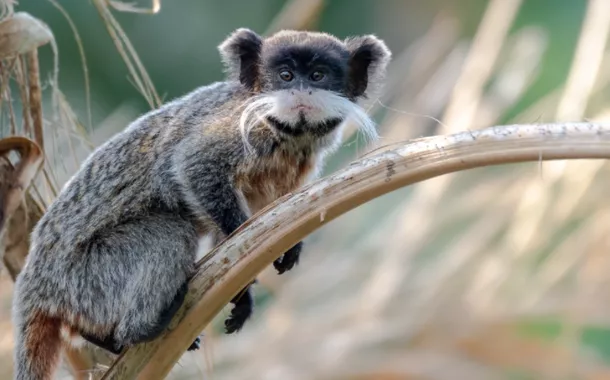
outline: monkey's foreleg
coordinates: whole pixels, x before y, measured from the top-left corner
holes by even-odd
[[[303,242],[299,242],[285,253],[279,258],[274,261],[273,264],[275,268],[278,272],[278,274],[283,274],[283,273],[292,269],[298,263],[301,251],[302,251]]]
[[[210,171],[194,163],[195,166],[187,171],[192,177],[188,181],[191,185],[190,191],[198,203],[196,207],[203,209],[204,213],[209,216],[220,231],[219,235],[214,238],[214,245],[218,244],[221,235],[227,236],[234,232],[238,227],[246,221],[248,217],[247,210],[243,210],[238,195],[235,190],[235,186],[221,176],[209,176]],[[251,289],[248,285],[237,295],[231,301],[234,305],[230,315],[225,321],[226,332],[230,334],[240,330],[253,313],[254,302]],[[198,172],[202,177],[195,176]]]

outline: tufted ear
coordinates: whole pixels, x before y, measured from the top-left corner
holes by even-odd
[[[240,28],[235,31],[224,41],[218,47],[221,57],[226,67],[229,78],[236,80],[237,79],[250,90],[255,90],[260,83],[260,75],[259,68],[261,51],[263,40],[258,34],[249,29],[244,28]]]
[[[391,58],[391,52],[383,41],[372,35],[346,38],[345,43],[350,53],[348,75],[347,91],[349,96],[354,99],[359,98],[368,98],[374,88],[380,86],[385,76],[387,65]]]

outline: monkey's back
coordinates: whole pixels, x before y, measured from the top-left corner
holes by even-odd
[[[234,108],[229,102],[240,89],[235,83],[219,82],[196,90],[163,106],[158,110],[147,113],[95,150],[83,163],[80,169],[68,182],[40,220],[32,235],[33,245],[36,249],[35,255],[52,255],[48,259],[55,260],[61,256],[68,255],[80,244],[86,244],[95,234],[132,219],[154,212],[184,212],[184,203],[174,175],[172,161],[175,151],[184,139],[197,140],[198,135],[212,125],[223,107]]]
[[[23,297],[21,308],[40,308],[54,314],[62,310],[87,310],[86,320],[109,321],[115,319],[123,298],[121,292],[128,284],[128,280],[146,263],[145,250],[129,253],[130,258],[124,257],[125,251],[115,252],[112,240],[107,237],[128,233],[122,226],[141,220],[150,220],[167,230],[172,226],[192,230],[190,214],[175,176],[174,159],[177,151],[184,148],[186,142],[195,148],[209,140],[204,137],[210,133],[217,134],[222,131],[208,129],[219,128],[217,120],[226,109],[235,109],[235,93],[241,90],[233,83],[220,82],[197,90],[144,115],[91,153],[47,210],[33,231],[30,252],[18,286]],[[144,236],[155,232],[155,226],[150,224],[150,228],[143,227],[141,239],[134,235],[136,243],[146,247],[150,242]],[[222,150],[217,150],[201,159],[223,160]],[[219,138],[237,139],[238,131]],[[165,232],[163,238],[172,239]],[[169,260],[173,252],[167,251]],[[177,217],[184,221],[176,223]],[[174,259],[184,261],[186,257]],[[106,245],[100,250],[99,244]]]

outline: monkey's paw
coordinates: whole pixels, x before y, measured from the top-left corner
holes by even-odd
[[[197,337],[193,343],[191,344],[187,350],[188,351],[194,351],[200,349],[200,346],[201,342],[200,337]]]
[[[291,270],[298,263],[303,244],[302,242],[299,242],[285,253],[281,258],[277,259],[272,263],[280,275],[287,271]]]
[[[246,321],[252,314],[252,309],[251,305],[241,305],[238,303],[232,310],[230,315],[225,321],[225,330],[227,334],[231,334],[240,330],[244,325]]]

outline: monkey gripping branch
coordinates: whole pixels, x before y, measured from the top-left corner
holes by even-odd
[[[163,334],[152,342],[134,346],[122,354],[105,374],[103,379],[161,379],[165,377],[190,344],[230,299],[291,246],[328,222],[358,206],[399,188],[445,174],[485,166],[564,159],[610,159],[610,124],[582,123],[548,124],[497,126],[479,130],[413,140],[392,149],[362,157],[344,169],[281,198],[252,217],[200,262],[195,277],[191,280],[185,302]]]

